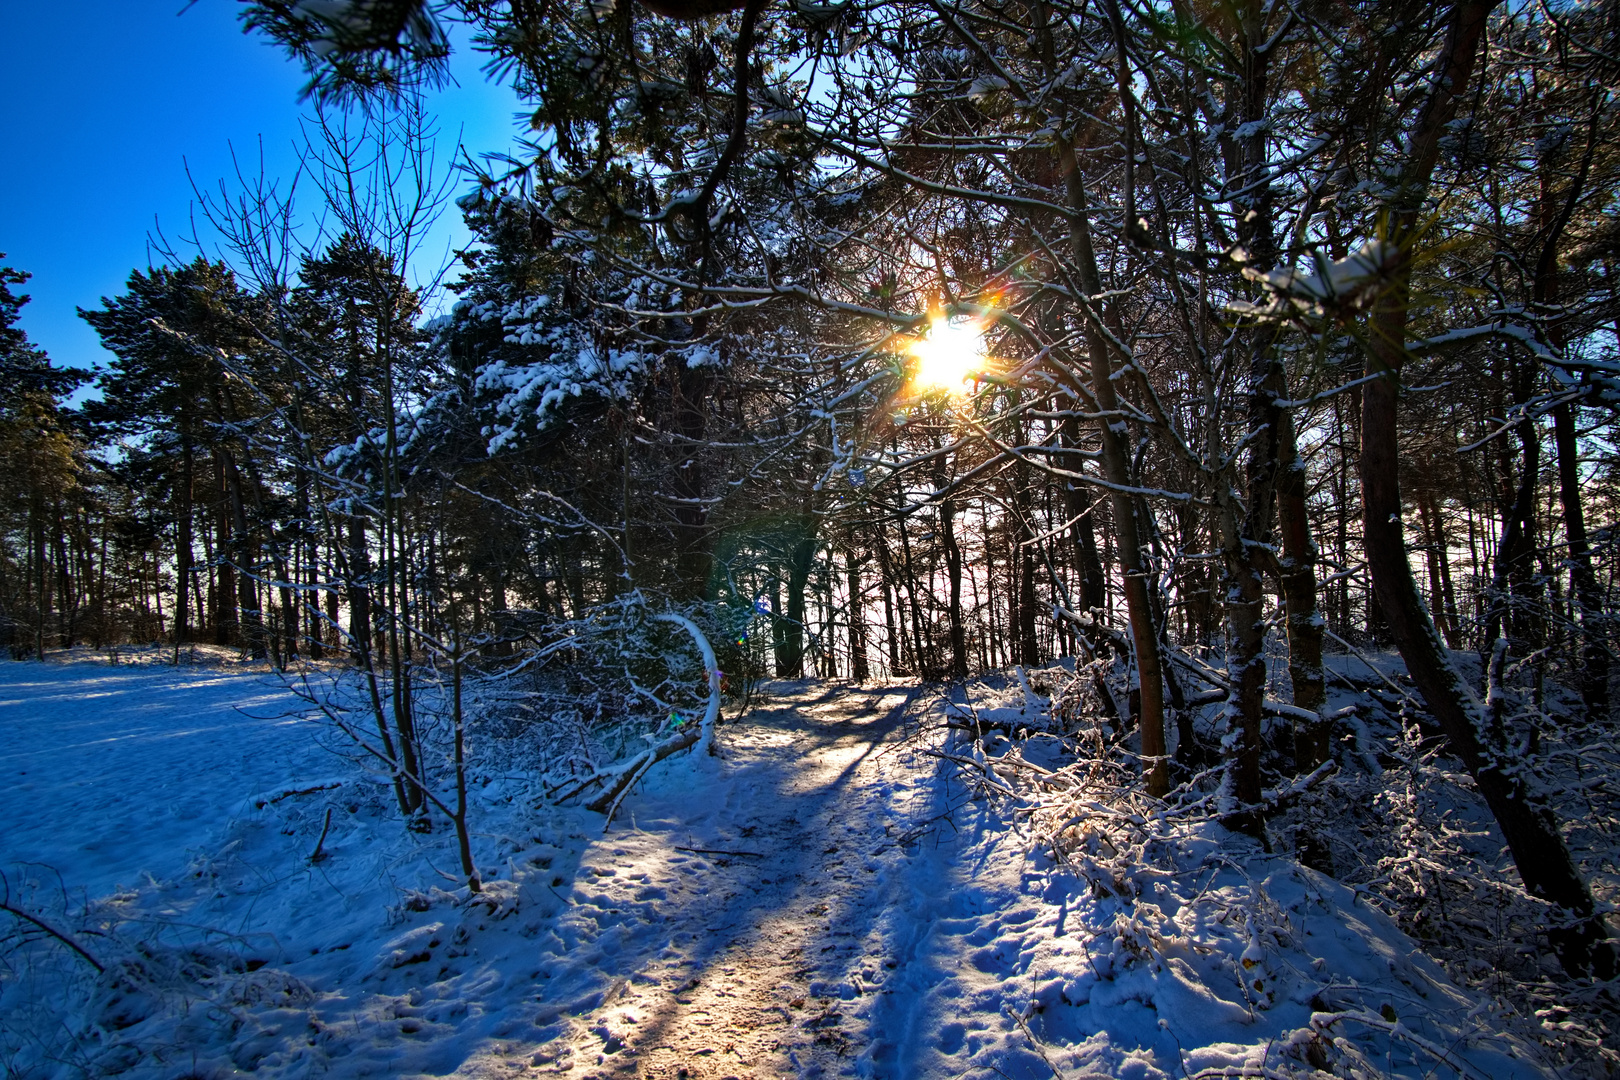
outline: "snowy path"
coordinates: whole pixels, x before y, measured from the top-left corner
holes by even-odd
[[[917,847],[918,822],[937,815],[926,768],[905,740],[911,691],[815,691],[749,717],[749,725],[727,731],[725,771],[708,806],[694,814],[692,794],[666,790],[635,807],[635,829],[616,832],[589,852],[579,902],[608,909],[642,899],[667,900],[656,953],[621,955],[614,968],[629,980],[598,1022],[567,1033],[538,1055],[601,1065],[586,1075],[663,1077],[836,1075],[892,1051],[875,1030],[886,981],[907,958],[894,950],[918,923],[910,881],[893,873],[895,852]]]
[[[682,758],[624,805],[627,820],[607,834],[540,857],[559,905],[533,928],[538,962],[511,981],[486,980],[484,1007],[505,1016],[453,1070],[462,1078],[562,1074],[586,1080],[856,1077],[913,1080],[1127,1076],[1139,1079],[1314,1074],[1311,1054],[1373,1076],[1542,1077],[1522,1045],[1495,1041],[1477,1003],[1461,993],[1389,922],[1340,886],[1280,858],[1250,859],[1251,844],[1214,826],[1180,853],[1139,868],[1142,896],[1133,900],[1093,888],[1082,875],[1029,849],[1000,811],[972,799],[925,750],[939,737],[938,695],[809,684],[722,730],[723,763]],[[411,1026],[457,1014],[457,992],[447,984],[406,995]],[[1356,1039],[1323,1044],[1310,1024],[1318,1012],[1372,1017],[1338,1027]],[[1402,1018],[1394,1040],[1381,1031],[1380,1011]],[[494,948],[495,922],[468,938]]]

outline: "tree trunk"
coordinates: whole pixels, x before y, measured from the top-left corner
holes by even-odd
[[[1165,748],[1163,665],[1159,638],[1155,630],[1136,509],[1124,423],[1114,383],[1111,349],[1093,306],[1103,301],[1088,301],[1085,323],[1093,392],[1100,413],[1099,426],[1104,472],[1112,487],[1111,496],[1128,617],[1136,653],[1141,695],[1141,748],[1147,793],[1162,797],[1170,788]],[[1071,145],[1060,141],[1061,169],[1065,173],[1071,212],[1071,246],[1082,288],[1093,298],[1103,293],[1091,239],[1084,181]]]
[[[37,660],[43,661],[45,649],[45,629],[49,603],[46,585],[46,547],[44,529],[44,513],[43,496],[37,488],[31,494],[29,504],[29,528],[33,579],[32,583],[35,602],[34,652]]]
[[[1573,405],[1565,401],[1553,410],[1555,442],[1558,459],[1561,501],[1564,520],[1571,580],[1571,591],[1576,603],[1582,635],[1578,683],[1584,707],[1592,719],[1606,719],[1609,711],[1609,654],[1607,644],[1607,619],[1604,613],[1602,592],[1595,575],[1581,498],[1578,453]]]
[[[1100,611],[1105,605],[1106,581],[1095,538],[1094,504],[1089,486],[1082,480],[1064,480],[1065,511],[1071,520],[1070,534],[1078,559],[1080,591],[1080,607],[1083,612]],[[1065,417],[1060,430],[1061,445],[1069,454],[1065,455],[1064,469],[1077,474],[1084,474],[1084,458],[1079,456],[1080,444],[1078,419],[1072,416]]]
[[[783,649],[778,655],[778,676],[788,678],[804,678],[804,660],[806,648],[806,593],[816,545],[816,520],[813,514],[806,512],[799,518],[788,569],[786,617],[782,624]]]
[[[1367,351],[1367,373],[1378,377],[1364,387],[1361,471],[1366,552],[1375,588],[1408,671],[1495,816],[1528,891],[1558,908],[1547,933],[1566,972],[1607,979],[1616,975],[1616,957],[1608,931],[1564,841],[1553,812],[1520,763],[1494,742],[1485,712],[1454,669],[1419,594],[1406,551],[1398,475],[1400,374],[1405,356],[1413,239],[1417,238],[1419,215],[1443,135],[1468,89],[1493,0],[1461,0],[1451,8],[1446,42],[1438,59],[1436,79],[1408,145],[1411,157],[1404,168],[1390,240],[1399,253],[1371,315]]]
[[[298,656],[299,610],[295,598],[296,594],[292,586],[291,568],[278,543],[273,562],[280,583],[278,587],[280,603],[280,624],[283,662],[290,662]]]
[[[1455,650],[1463,647],[1462,627],[1454,587],[1449,555],[1449,535],[1441,506],[1431,491],[1429,505],[1433,536],[1440,578],[1441,601],[1445,614],[1446,625],[1451,630],[1447,637],[1448,645]]]
[[[694,368],[678,359],[679,370],[674,375],[677,391],[674,406],[676,425],[688,456],[675,470],[672,488],[675,496],[676,540],[676,594],[684,598],[695,599],[706,595],[712,566],[704,485],[704,469],[697,453],[705,438],[707,409],[714,387],[713,369],[705,367]]]
[[[1228,495],[1219,513],[1224,560],[1226,565],[1227,675],[1232,687],[1226,706],[1230,734],[1226,745],[1232,771],[1233,796],[1242,807],[1258,806],[1262,798],[1260,763],[1264,717],[1263,705],[1267,671],[1264,656],[1265,631],[1263,575],[1255,560],[1253,543],[1244,524],[1239,520],[1235,501]]]
[[[949,589],[948,602],[949,633],[951,649],[950,678],[965,679],[968,674],[967,648],[961,598],[962,588],[962,554],[954,529],[955,507],[951,498],[945,495],[939,505],[940,525],[943,541]]]
[[[1238,507],[1235,494],[1225,484],[1217,494],[1222,549],[1227,572],[1227,670],[1235,695],[1226,706],[1240,726],[1231,750],[1235,798],[1245,808],[1261,804],[1261,759],[1266,679],[1264,559],[1272,551],[1286,411],[1278,403],[1286,392],[1286,374],[1275,350],[1279,329],[1275,322],[1263,322],[1248,329],[1246,507]],[[1259,48],[1268,38],[1258,3],[1243,5],[1237,45],[1244,78],[1231,84],[1225,115],[1253,133],[1223,141],[1227,173],[1237,179],[1241,194],[1232,201],[1238,241],[1258,271],[1270,271],[1277,259],[1265,124],[1268,112],[1269,51]]]
[[[321,569],[319,563],[320,548],[312,520],[309,493],[309,474],[301,469],[298,491],[298,510],[303,542],[303,582],[306,588],[304,606],[308,656],[313,660],[324,659],[325,636],[321,617],[322,593],[317,589],[321,582]],[[335,601],[335,594],[329,594],[329,602]]]
[[[871,677],[867,652],[867,632],[863,591],[860,570],[861,561],[856,545],[852,544],[845,554],[848,597],[849,644],[851,661],[850,672],[852,680],[858,683],[865,683]]]
[[[238,599],[243,636],[253,659],[264,659],[268,651],[256,580],[252,573],[257,555],[247,523],[240,471],[231,455],[226,452],[223,456],[233,531]]]
[[[220,646],[231,644],[238,634],[239,622],[237,615],[237,588],[231,562],[233,542],[229,501],[229,490],[223,452],[216,448],[213,452],[216,488],[215,496],[216,540],[214,556],[215,574],[215,643]]]
[[[1282,551],[1280,577],[1286,613],[1289,645],[1289,663],[1293,706],[1319,716],[1295,732],[1295,754],[1298,770],[1308,772],[1329,759],[1331,748],[1331,722],[1321,716],[1326,697],[1326,684],[1323,663],[1324,621],[1319,607],[1316,570],[1319,551],[1311,532],[1307,502],[1307,479],[1305,465],[1299,454],[1292,415],[1284,411],[1281,423],[1277,502]]]
[[[190,584],[192,576],[193,552],[192,518],[194,449],[188,436],[182,444],[181,473],[176,489],[176,594],[173,662],[178,665],[181,645],[190,639]]]
[[[1339,459],[1335,473],[1335,504],[1336,516],[1335,551],[1341,572],[1349,567],[1349,560],[1350,480],[1352,447],[1359,447],[1359,433],[1346,428],[1359,428],[1361,401],[1359,384],[1351,389],[1349,411],[1354,420],[1347,424],[1341,412],[1341,403],[1337,397],[1334,401],[1335,414],[1338,422],[1338,439]],[[1339,634],[1348,638],[1352,632],[1350,580],[1347,574],[1337,581],[1336,620]]]
[[[1530,581],[1534,574],[1533,522],[1536,498],[1536,488],[1540,473],[1540,438],[1534,419],[1524,418],[1517,426],[1524,453],[1524,462],[1516,492],[1508,505],[1503,535],[1497,549],[1492,579],[1485,640],[1481,649],[1487,653],[1506,629],[1524,642],[1538,643],[1539,612],[1534,611],[1535,599]]]
[[[1419,492],[1415,497],[1424,539],[1425,560],[1429,578],[1431,606],[1437,625],[1450,649],[1459,648],[1456,626],[1447,602],[1447,587],[1443,568],[1443,543],[1435,501],[1431,492]]]
[[[780,678],[787,677],[786,657],[788,647],[787,643],[785,610],[783,606],[780,582],[772,582],[771,625],[773,654],[776,675]]]
[[[348,563],[350,580],[346,583],[348,592],[350,653],[352,663],[369,667],[369,659],[373,648],[370,577],[370,559],[365,520],[358,515],[352,515],[348,522]]]
[[[70,557],[67,545],[68,536],[66,520],[60,498],[55,503],[53,516],[54,524],[52,543],[56,555],[55,562],[56,608],[59,615],[59,639],[63,648],[71,648],[76,644],[75,633],[75,616],[77,605],[73,561]]]
[[[1029,468],[1026,462],[1021,460],[1014,463],[1014,523],[1016,527],[1009,556],[1017,594],[1018,617],[1016,629],[1019,663],[1027,667],[1038,666],[1041,661],[1036,631],[1037,623],[1037,608],[1033,541],[1035,536]],[[1023,444],[1025,437],[1021,424],[1015,435],[1017,442]]]
[[[1038,604],[1035,583],[1035,556],[1031,544],[1030,527],[1026,525],[1020,531],[1022,539],[1017,548],[1018,583],[1019,591],[1019,621],[1018,634],[1020,663],[1027,667],[1039,666],[1042,662],[1037,633]]]
[[[931,647],[925,643],[926,626],[920,604],[918,583],[906,519],[902,518],[899,524],[902,557],[901,565],[908,602],[911,609],[911,637],[915,672],[924,678],[932,678],[935,674]],[[933,636],[929,633],[929,641]]]
[[[897,600],[893,596],[894,587],[892,562],[888,556],[887,537],[881,534],[877,548],[880,565],[880,587],[885,618],[886,644],[889,672],[891,676],[901,672],[900,634],[896,621]]]

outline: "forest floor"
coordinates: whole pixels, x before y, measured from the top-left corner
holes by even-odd
[[[744,717],[721,726],[718,758],[674,758],[655,769],[605,833],[600,814],[535,802],[538,778],[485,762],[472,806],[483,893],[456,888],[447,829],[424,837],[404,831],[379,785],[280,678],[224,662],[168,668],[155,653],[115,667],[80,654],[0,667],[0,855],[8,902],[77,942],[104,973],[38,929],[0,913],[0,1066],[8,1077],[435,1076],[983,1078],[1293,1076],[1551,1076],[1537,1048],[1503,1031],[1487,1002],[1459,989],[1393,923],[1339,884],[1207,822],[1163,840],[1139,866],[1055,863],[1024,836],[1016,799],[994,805],[974,796],[933,752],[950,740],[941,689],[776,682]]]

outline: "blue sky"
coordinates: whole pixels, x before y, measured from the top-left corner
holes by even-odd
[[[171,240],[190,235],[192,193],[185,166],[203,186],[232,174],[231,146],[242,159],[256,163],[261,136],[270,175],[291,174],[300,116],[310,111],[299,99],[303,73],[276,49],[241,32],[235,0],[116,0],[78,0],[71,4],[0,2],[0,69],[6,73],[7,102],[0,112],[0,246],[8,265],[34,274],[23,290],[34,299],[22,310],[21,325],[60,365],[91,366],[108,358],[95,335],[75,314],[76,306],[95,307],[102,296],[119,294],[131,269],[148,266],[147,237],[157,223]],[[474,155],[511,146],[518,103],[509,90],[486,83],[476,54],[461,48],[451,63],[455,84],[431,95],[445,152],[453,151],[457,132]],[[464,243],[467,235],[452,206],[429,249]]]

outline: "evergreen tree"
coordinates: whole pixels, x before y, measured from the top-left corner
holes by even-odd
[[[202,613],[193,612],[196,524],[200,511],[215,554],[208,591],[211,601],[208,615],[217,643],[228,643],[245,627],[255,651],[263,651],[259,595],[253,579],[257,546],[248,527],[248,507],[256,501],[245,492],[240,465],[243,453],[235,406],[227,389],[228,365],[244,364],[256,346],[241,309],[247,301],[224,265],[200,258],[185,266],[131,272],[124,295],[103,299],[101,309],[79,311],[116,359],[98,381],[101,397],[86,404],[85,415],[99,439],[123,445],[128,452],[153,458],[171,495],[170,509],[176,578],[174,642],[187,641]]]
[[[63,410],[63,400],[89,378],[87,371],[57,367],[16,322],[29,297],[12,292],[11,286],[26,283],[30,274],[0,265],[0,479],[0,495],[4,509],[0,524],[0,641],[20,656],[30,653],[42,659],[52,622],[53,597],[67,597],[73,590],[61,532],[76,497],[81,467],[74,415]],[[68,616],[58,601],[55,613],[59,622]],[[63,622],[64,641],[73,635]]]

